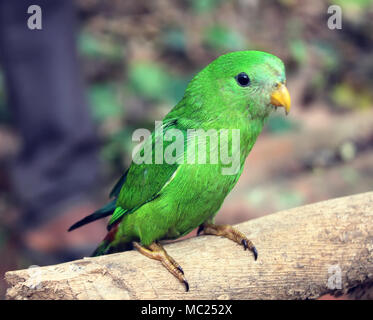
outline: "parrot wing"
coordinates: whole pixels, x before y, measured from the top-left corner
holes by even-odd
[[[115,197],[116,198],[118,197],[121,189],[126,179],[129,169],[126,170],[126,171],[117,182],[113,188],[112,189],[109,196],[111,198]]]
[[[135,211],[144,204],[153,200],[159,196],[163,187],[172,179],[179,165],[178,163],[169,164],[164,161],[160,164],[155,164],[154,150],[155,146],[154,142],[159,141],[160,137],[163,139],[164,132],[172,128],[176,128],[184,133],[184,130],[177,125],[178,120],[168,120],[163,122],[163,134],[159,136],[159,131],[155,130],[149,138],[144,143],[137,154],[138,156],[144,149],[144,153],[147,145],[151,144],[149,150],[153,151],[150,154],[152,162],[138,163],[134,160],[125,174],[119,180],[111,192],[111,196],[117,196],[116,203],[117,207],[112,216],[108,224],[108,231],[115,224],[121,220],[124,215]],[[163,151],[171,142],[167,141],[163,141]]]

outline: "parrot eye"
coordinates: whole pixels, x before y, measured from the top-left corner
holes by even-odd
[[[248,75],[244,72],[242,72],[238,74],[235,78],[239,85],[245,87],[249,85],[250,83],[250,79]]]

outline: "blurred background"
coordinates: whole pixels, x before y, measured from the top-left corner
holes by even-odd
[[[372,190],[373,186],[373,31],[373,0],[321,0],[307,1],[287,0],[144,0],[130,1],[76,0],[74,4],[78,23],[75,34],[80,72],[84,80],[84,93],[96,136],[99,179],[94,182],[94,199],[74,217],[87,213],[88,208],[97,208],[105,202],[112,186],[130,163],[133,144],[131,140],[132,132],[138,128],[154,128],[154,120],[160,120],[181,98],[188,82],[199,70],[221,54],[233,51],[253,49],[267,51],[276,55],[285,62],[287,73],[287,85],[292,98],[292,111],[286,118],[281,110],[272,116],[248,158],[244,172],[237,186],[227,198],[217,218],[217,222],[233,224],[285,209],[323,200]],[[5,271],[49,263],[48,253],[35,259],[19,233],[23,233],[19,220],[26,220],[24,213],[29,209],[14,190],[12,166],[23,149],[24,139],[15,123],[6,83],[5,65],[0,63],[0,277]],[[329,30],[327,8],[334,3],[342,8],[342,29]],[[67,260],[68,256],[60,255],[54,251],[55,261]],[[82,228],[74,232],[83,235],[91,230]],[[5,291],[4,283],[0,283],[0,298]],[[91,254],[82,250],[81,256]]]

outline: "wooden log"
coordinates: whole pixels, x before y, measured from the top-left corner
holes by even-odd
[[[366,288],[373,285],[373,192],[330,200],[273,214],[237,225],[238,229],[247,234],[257,247],[259,254],[258,260],[254,261],[252,254],[228,239],[212,236],[201,236],[166,245],[166,250],[183,268],[190,285],[190,291],[186,292],[183,286],[157,261],[147,258],[135,251],[131,251],[94,258],[87,258],[62,264],[16,271],[7,272],[5,277],[10,287],[7,292],[7,299],[296,299],[317,298],[326,293],[336,294],[349,292],[355,288]]]

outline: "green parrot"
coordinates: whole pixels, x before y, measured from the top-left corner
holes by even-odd
[[[287,115],[290,109],[290,95],[285,85],[286,81],[284,65],[280,59],[268,53],[259,51],[239,51],[223,55],[212,62],[195,76],[188,85],[182,99],[162,120],[162,135],[155,129],[139,149],[137,156],[144,155],[146,146],[150,146],[150,150],[154,151],[158,142],[162,139],[164,152],[175,140],[163,138],[171,129],[182,133],[184,148],[175,162],[156,161],[155,151],[143,163],[133,160],[130,166],[114,187],[110,195],[113,200],[102,208],[71,226],[70,231],[95,220],[111,215],[108,225],[108,234],[92,255],[97,256],[135,248],[147,257],[158,260],[189,290],[189,286],[182,268],[166,251],[158,241],[182,237],[198,227],[198,235],[202,230],[204,234],[222,236],[232,240],[253,252],[256,261],[258,253],[252,242],[243,234],[229,225],[214,225],[214,218],[225,198],[236,184],[242,172],[245,160],[250,152],[270,113],[278,107],[284,107]],[[233,133],[227,135],[228,153],[235,155],[238,160],[237,170],[228,173],[223,173],[228,164],[220,157],[217,162],[209,161],[205,163],[185,160],[188,143],[191,139],[189,133],[191,129],[218,132],[222,130],[237,130],[240,143],[234,143]],[[214,147],[212,138],[206,142],[206,148],[217,151],[223,145],[222,140]],[[194,150],[198,157],[199,143]]]

